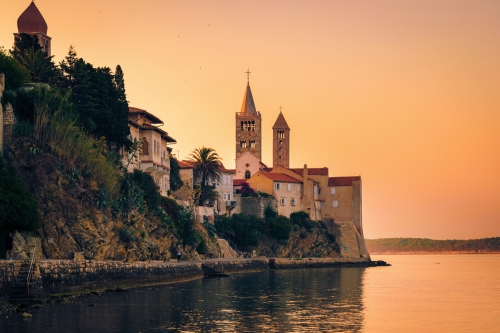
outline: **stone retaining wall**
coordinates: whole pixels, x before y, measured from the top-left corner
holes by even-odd
[[[357,259],[347,258],[314,258],[292,259],[278,258],[274,259],[262,258],[250,258],[248,259],[220,260],[213,260],[186,262],[178,263],[174,261],[129,262],[85,260],[41,260],[36,264],[33,288],[40,293],[60,293],[121,287],[125,287],[172,282],[203,277],[205,271],[232,273],[278,269],[320,267],[377,266],[367,259],[361,258]],[[0,261],[0,294],[5,293],[8,287],[13,285],[22,265],[28,262],[19,260],[9,261]]]
[[[365,258],[304,258],[300,259],[278,258],[269,259],[269,267],[273,269],[284,269],[307,268],[336,267],[357,267],[374,266],[370,260]]]

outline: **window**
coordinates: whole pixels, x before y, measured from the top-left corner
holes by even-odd
[[[280,146],[283,142],[282,140],[279,140],[279,141]]]
[[[255,131],[255,121],[252,121],[250,127],[251,125],[251,131]]]
[[[279,183],[275,183],[275,188],[276,190],[280,190],[281,188],[281,184]]]
[[[281,154],[278,158],[281,160],[282,158]]]
[[[300,192],[301,190],[301,185],[297,185],[297,191]]]
[[[228,201],[232,200],[231,199],[231,194],[229,193],[228,192],[227,197]]]
[[[320,204],[321,207],[325,207],[325,202],[323,201],[321,201]]]
[[[245,173],[245,179],[249,179],[251,176],[250,171],[247,170]]]
[[[332,204],[334,208],[338,208],[339,207],[339,203],[338,200],[333,200],[333,203]]]
[[[292,187],[292,184],[287,184],[288,191],[291,191]]]
[[[317,188],[317,194],[321,194],[321,192],[320,188]]]
[[[148,155],[149,153],[149,144],[145,137],[142,139],[144,140],[142,150],[142,154],[144,155]]]
[[[282,138],[280,139],[284,138],[284,131],[278,131],[277,134],[278,138]]]
[[[255,140],[249,140],[250,148],[255,148],[256,146]]]
[[[282,198],[281,197],[280,202],[282,206],[286,205],[286,198]]]
[[[247,146],[246,140],[241,140],[240,143],[240,147],[242,148],[246,148]]]
[[[225,192],[223,195],[223,200],[226,200],[227,199],[227,195]]]
[[[335,188],[331,188],[331,194],[336,194],[336,189]]]
[[[292,206],[296,206],[296,199],[295,198],[291,198],[291,204]]]
[[[283,149],[282,147],[279,147],[278,151],[279,150],[280,153]]]

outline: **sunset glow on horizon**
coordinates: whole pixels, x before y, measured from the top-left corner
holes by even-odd
[[[165,121],[162,128],[179,142],[171,148],[183,159],[194,149],[202,146],[213,147],[222,158],[226,168],[235,168],[235,112],[239,111],[247,82],[246,70],[250,70],[250,84],[257,109],[263,116],[263,162],[272,166],[272,128],[281,108],[291,131],[291,167],[328,167],[330,176],[363,176],[363,227],[366,238],[399,237],[416,237],[440,239],[468,239],[500,236],[500,68],[500,1],[425,0],[408,2],[394,0],[372,1],[207,1],[172,1],[168,0],[63,2],[54,0],[37,0],[36,4],[47,22],[55,62],[60,62],[67,53],[70,45],[74,45],[80,57],[95,66],[106,66],[114,70],[118,63],[123,68],[129,105],[145,109]],[[2,19],[0,23],[0,46],[11,49],[18,16],[31,4],[29,0],[2,3]]]

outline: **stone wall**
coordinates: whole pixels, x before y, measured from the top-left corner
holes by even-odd
[[[264,211],[267,206],[270,206],[276,209],[276,205],[273,198],[251,197],[241,197],[241,214],[248,215],[253,215],[263,219],[264,215]]]
[[[270,268],[275,269],[284,269],[307,268],[337,267],[346,267],[373,266],[370,260],[366,258],[355,258],[357,259],[349,258],[300,258],[295,259],[285,258],[276,258],[272,259],[269,259],[269,264]]]
[[[311,258],[295,259],[277,258],[273,259],[263,258],[250,258],[248,259],[218,260],[209,260],[177,263],[176,261],[127,262],[86,260],[42,260],[37,262],[34,271],[34,282],[32,288],[39,293],[53,293],[76,292],[121,287],[131,287],[135,286],[180,281],[190,279],[201,278],[205,272],[223,272],[228,274],[273,269],[283,269],[317,267],[362,267],[377,266],[376,262],[372,262],[367,258]],[[30,266],[28,261],[14,260],[0,261],[0,295],[5,293],[8,288],[14,284],[20,270]]]

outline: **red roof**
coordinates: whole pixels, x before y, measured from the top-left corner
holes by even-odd
[[[162,120],[145,110],[143,109],[138,108],[134,107],[129,107],[129,113],[134,114],[141,114],[146,115],[149,120],[154,124],[164,124]]]
[[[308,175],[324,175],[328,176],[328,168],[326,167],[322,168],[308,168]],[[304,169],[302,168],[291,168],[288,170],[290,170],[302,176],[303,176],[303,173]]]
[[[233,186],[241,186],[244,184],[242,183],[247,183],[247,179],[233,179]]]
[[[296,183],[300,183],[302,182],[289,176],[285,174],[279,173],[272,173],[264,172],[260,172],[255,175],[262,175],[274,181],[275,182],[281,182]]]
[[[219,170],[223,173],[230,173],[235,174],[236,172],[236,170],[234,169],[226,169],[223,165]]]
[[[329,187],[338,186],[352,186],[352,182],[355,181],[360,181],[362,177],[358,176],[352,176],[350,177],[330,177],[328,181],[328,185]]]
[[[34,33],[38,32],[47,35],[48,26],[42,15],[33,1],[24,12],[20,16],[17,21],[18,29],[18,33]]]
[[[182,170],[183,169],[193,168],[193,164],[191,162],[183,160],[184,161],[178,161],[179,166]]]

